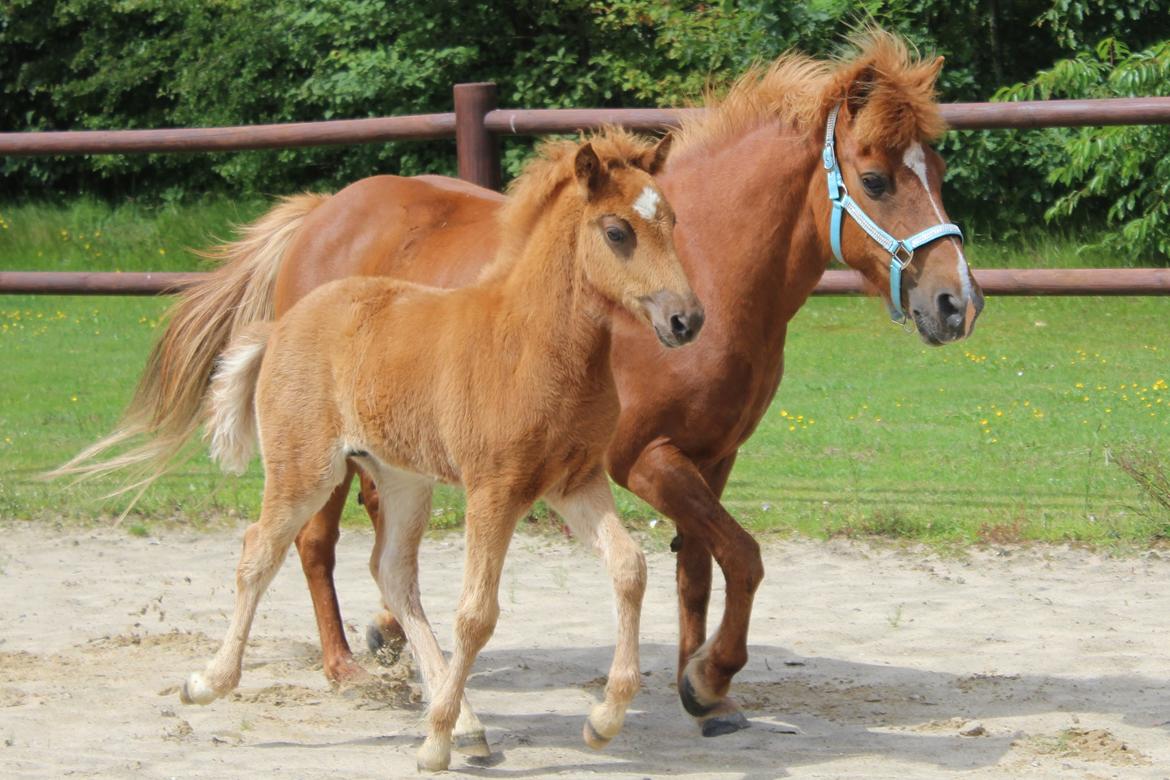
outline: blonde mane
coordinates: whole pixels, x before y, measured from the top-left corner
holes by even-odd
[[[498,219],[502,241],[495,258],[480,274],[481,280],[493,275],[519,256],[536,223],[565,187],[575,181],[574,163],[576,154],[583,144],[590,143],[603,163],[610,169],[632,166],[655,145],[652,141],[620,128],[608,126],[579,140],[557,139],[540,142],[534,155],[525,165],[520,175],[509,184],[507,204],[501,209]]]
[[[785,53],[769,66],[755,66],[735,81],[723,99],[708,95],[706,113],[684,120],[674,145],[676,156],[689,149],[717,144],[774,119],[810,134],[820,133],[830,109],[843,100],[861,97],[866,101],[854,131],[861,145],[899,150],[914,141],[933,141],[947,129],[938,108],[934,86],[941,59],[923,59],[899,37],[874,27],[850,35],[845,53],[833,60],[819,60],[794,52]]]

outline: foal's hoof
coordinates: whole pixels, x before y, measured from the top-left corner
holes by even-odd
[[[625,712],[624,708],[618,708],[607,706],[604,702],[594,706],[587,717],[583,730],[583,739],[589,747],[599,750],[605,748],[608,744],[621,730],[624,722]]]
[[[489,758],[492,754],[483,729],[473,731],[461,734],[456,732],[453,736],[453,749],[469,757]]]
[[[179,691],[180,699],[183,704],[195,704],[206,705],[217,699],[217,695],[213,688],[207,684],[202,674],[193,672],[182,684]]]
[[[593,725],[590,719],[587,718],[584,725],[583,732],[583,738],[585,743],[591,748],[597,750],[602,750],[608,745],[612,738],[601,735]]]
[[[429,735],[417,752],[417,766],[420,771],[434,772],[443,771],[449,768],[450,760],[450,743],[443,744]]]
[[[701,722],[701,732],[703,737],[715,737],[733,733],[750,727],[750,722],[738,709],[724,714],[712,716]]]

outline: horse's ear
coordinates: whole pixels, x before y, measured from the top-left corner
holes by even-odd
[[[637,165],[651,175],[657,175],[664,166],[673,142],[673,134],[667,133],[655,147],[643,153]]]
[[[862,110],[868,101],[877,77],[875,67],[871,64],[863,67],[856,73],[846,86],[845,95],[845,100],[848,111],[854,116]]]
[[[579,148],[575,158],[575,175],[586,197],[592,197],[601,186],[604,174],[601,161],[590,143],[586,143]]]

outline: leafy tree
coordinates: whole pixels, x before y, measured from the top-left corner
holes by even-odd
[[[1100,247],[1115,252],[1119,258],[1155,259],[1164,263],[1170,258],[1170,128],[1164,124],[1081,128],[1063,133],[1062,143],[1050,151],[1048,182],[1059,185],[1062,191],[1045,213],[1045,218],[1058,223],[1099,219],[1104,206],[1104,222],[1113,229],[1103,234]],[[1170,40],[1134,53],[1116,39],[1106,38],[1091,52],[1058,62],[1028,82],[1003,89],[996,98],[1010,100],[1152,96],[1170,96]]]

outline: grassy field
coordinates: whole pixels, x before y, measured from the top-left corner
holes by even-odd
[[[867,299],[813,299],[790,329],[786,376],[778,397],[740,457],[726,495],[728,507],[750,529],[817,536],[838,534],[904,537],[942,544],[977,541],[1068,540],[1109,545],[1145,545],[1170,537],[1170,513],[1152,502],[1117,462],[1136,456],[1151,475],[1170,452],[1170,327],[1170,299],[1026,299],[992,298],[971,341],[933,350],[885,321],[881,305]],[[110,429],[133,387],[167,302],[159,299],[7,297],[0,297],[0,519],[82,519],[118,515],[127,499],[101,499],[113,482],[75,488],[36,481],[37,472],[55,465]],[[81,203],[70,211],[0,208],[0,268],[188,269],[196,266],[183,247],[207,245],[206,235],[228,236],[230,223],[251,219],[263,206],[259,201],[240,208],[217,204],[153,214],[131,207],[115,211]],[[261,481],[258,467],[241,479],[219,475],[200,451],[183,469],[161,481],[141,499],[126,526],[144,533],[152,523],[175,520],[196,524],[256,512]],[[1067,246],[994,248],[983,254],[994,261],[1042,251],[1053,265],[1081,264]],[[436,505],[436,524],[457,524],[462,504],[457,492],[446,491]],[[651,524],[655,514],[628,494],[620,502],[630,519]],[[346,521],[365,522],[352,501]],[[666,522],[655,533],[669,534]]]

